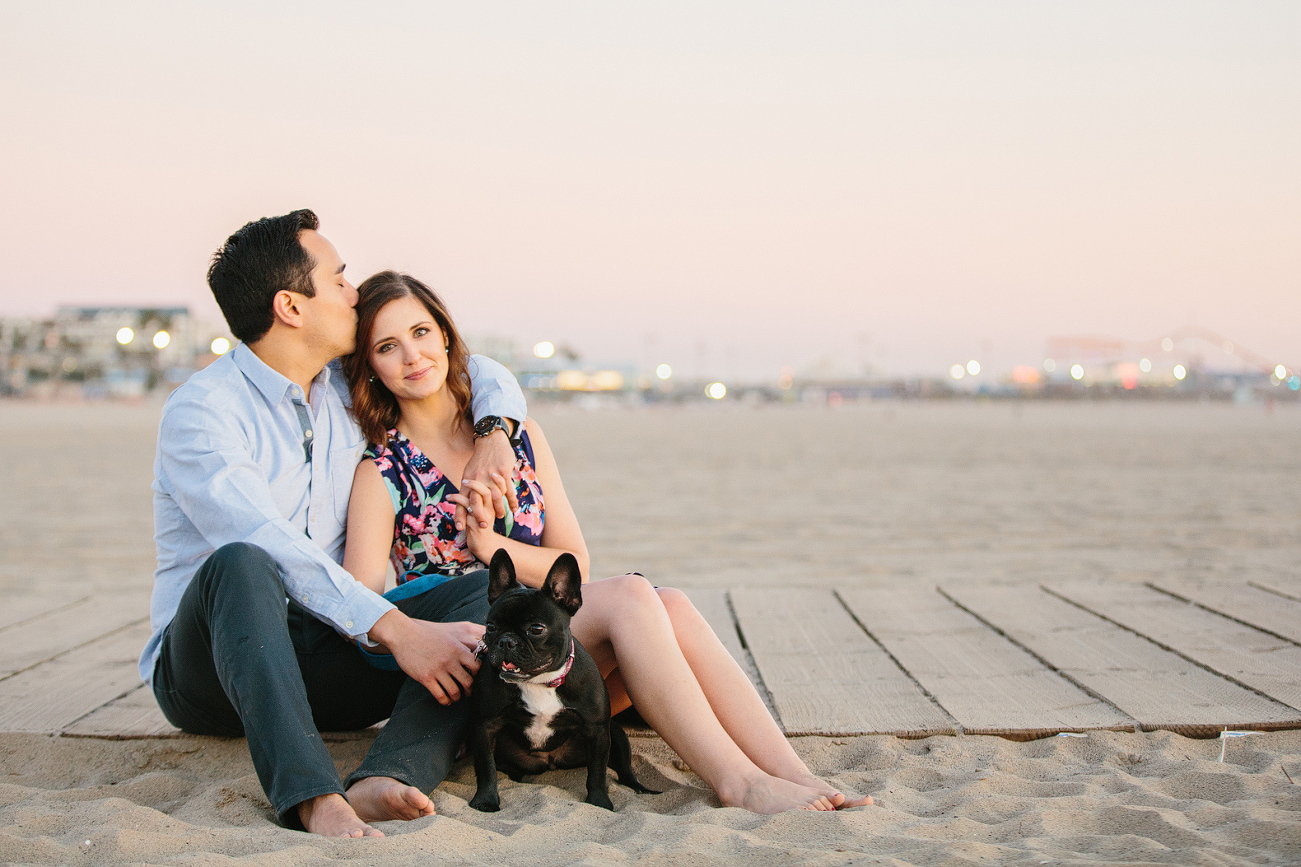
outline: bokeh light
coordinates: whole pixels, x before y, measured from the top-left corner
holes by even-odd
[[[1167,337],[1162,339],[1161,344],[1163,350],[1167,352],[1173,351],[1174,345],[1173,340]]]
[[[655,372],[657,377],[661,380],[668,380],[672,375],[672,369],[670,365],[666,363],[658,365]]]
[[[1139,368],[1142,372],[1147,373],[1151,371],[1152,367],[1152,363],[1148,358],[1144,357],[1138,363]]]
[[[1011,375],[1012,382],[1021,385],[1034,385],[1039,383],[1043,379],[1042,375],[1038,369],[1032,366],[1026,365],[1017,365],[1012,368]]]
[[[1050,373],[1054,372],[1056,369],[1056,363],[1054,359],[1048,358],[1043,362],[1043,366],[1044,370]]]
[[[973,359],[966,364],[966,370],[968,374],[975,376],[979,374],[981,368],[979,362]]]
[[[711,398],[716,400],[720,400],[726,395],[727,390],[724,384],[720,382],[713,382],[705,390],[706,395]]]
[[[169,345],[171,338],[167,331],[161,330],[154,335],[152,342],[155,348],[162,349]]]
[[[1288,388],[1293,391],[1301,390],[1301,376],[1293,375],[1287,379]]]
[[[118,343],[125,346],[131,343],[134,338],[134,333],[132,329],[128,327],[121,327],[116,334],[116,339]]]
[[[1173,374],[1176,379],[1181,381],[1187,376],[1187,369],[1181,364],[1176,364],[1173,369]]]
[[[555,352],[555,348],[554,344],[548,341],[543,341],[536,344],[533,348],[533,352],[536,357],[542,359],[551,358]]]
[[[1072,378],[1078,381],[1083,379],[1085,371],[1082,365],[1078,364],[1074,364],[1070,369],[1070,374]]]
[[[949,371],[951,377],[956,380],[962,379],[965,374],[965,368],[960,364],[954,364]]]
[[[211,352],[215,355],[223,355],[231,349],[231,343],[226,337],[217,337],[212,341],[210,346]]]
[[[1284,380],[1287,375],[1286,367],[1279,363],[1274,370],[1274,377],[1279,380]]]

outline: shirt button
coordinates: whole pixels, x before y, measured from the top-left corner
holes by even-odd
[[[313,434],[312,430],[306,430],[304,434],[306,438],[310,438],[314,435]]]
[[[304,603],[308,602],[309,597],[305,594],[302,598],[302,600]]]
[[[345,622],[345,628],[351,629],[353,626],[353,622],[350,620]]]

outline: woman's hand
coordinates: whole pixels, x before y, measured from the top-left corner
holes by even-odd
[[[466,523],[466,546],[475,557],[484,562],[490,560],[504,538],[493,530],[494,503],[501,508],[504,499],[497,488],[472,479],[463,479],[460,492],[448,495],[447,500],[466,510],[470,515]]]

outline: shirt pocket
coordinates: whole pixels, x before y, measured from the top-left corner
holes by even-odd
[[[331,449],[330,462],[333,485],[333,497],[336,516],[340,523],[346,526],[347,512],[355,470],[363,455],[364,443]]]

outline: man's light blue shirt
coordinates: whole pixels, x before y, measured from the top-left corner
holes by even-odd
[[[141,677],[151,683],[163,632],[174,617],[186,587],[207,558],[225,543],[244,542],[263,548],[278,563],[287,596],[341,632],[360,639],[394,605],[356,581],[341,566],[352,477],[367,443],[348,411],[347,383],[336,361],[314,378],[307,401],[300,387],[267,365],[242,342],[175,390],[165,404],[159,432],[153,488],[158,567],[151,602],[152,633],[140,660]],[[482,356],[470,357],[474,418],[490,414],[523,421],[527,407],[516,381],[504,367]]]

